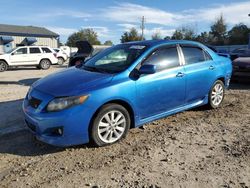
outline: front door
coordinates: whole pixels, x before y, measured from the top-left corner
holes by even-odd
[[[27,49],[26,47],[23,47],[19,48],[15,51],[11,53],[10,60],[10,62],[14,65],[23,65],[27,64],[29,60],[28,61],[27,54]]]
[[[165,112],[172,110],[178,107],[183,105],[185,100],[185,83],[184,68],[180,64],[179,57],[176,46],[169,47],[162,47],[154,51],[142,64],[152,64],[156,65],[157,72],[155,74],[147,75],[141,75],[139,79],[136,81],[137,95],[137,104],[138,110],[140,114],[140,119],[142,119]]]

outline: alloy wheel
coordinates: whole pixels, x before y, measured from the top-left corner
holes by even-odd
[[[106,143],[111,143],[115,142],[120,139],[123,135],[125,131],[126,127],[126,119],[124,115],[119,111],[109,111],[102,117],[98,125],[98,135],[101,140]]]
[[[224,90],[222,85],[220,83],[216,83],[218,84],[214,85],[211,95],[211,100],[213,104],[213,105],[218,106],[219,106],[223,99],[224,94]]]

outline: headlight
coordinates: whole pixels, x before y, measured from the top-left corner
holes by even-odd
[[[50,102],[47,106],[47,111],[52,112],[58,111],[69,108],[73,106],[78,105],[83,103],[87,100],[88,96],[89,95],[84,96],[70,97],[56,98]]]

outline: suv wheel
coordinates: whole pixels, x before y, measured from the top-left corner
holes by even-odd
[[[64,63],[64,59],[61,57],[59,57],[58,60],[58,65],[63,65]]]
[[[91,138],[95,146],[103,146],[115,143],[125,137],[130,127],[130,116],[128,112],[123,106],[115,104],[108,104],[104,106],[103,106],[95,118],[91,127],[90,134],[91,134]]]
[[[51,64],[50,60],[46,59],[45,59],[41,60],[41,62],[39,63],[39,67],[44,70],[46,70],[50,68]]]
[[[219,80],[217,80],[214,84],[209,94],[209,107],[212,108],[216,108],[220,106],[223,101],[225,92],[225,87],[223,82]]]
[[[0,72],[3,72],[7,70],[8,68],[8,64],[6,62],[2,61],[0,61]]]

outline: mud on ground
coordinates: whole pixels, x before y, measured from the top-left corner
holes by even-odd
[[[114,145],[101,148],[93,148],[87,145],[79,146],[65,149],[53,147],[36,141],[30,133],[25,131],[0,137],[0,187],[123,187],[250,187],[250,85],[233,84],[231,90],[227,91],[225,99],[221,108],[213,110],[201,108],[191,110],[153,122],[144,126],[144,129],[133,129],[125,139]],[[25,86],[23,94],[19,93],[18,99],[23,97],[29,87]],[[11,100],[15,98],[12,90],[6,90],[10,92]],[[13,123],[22,123],[19,117]],[[21,117],[20,111],[13,111],[17,115]],[[14,109],[15,105],[7,110]]]

